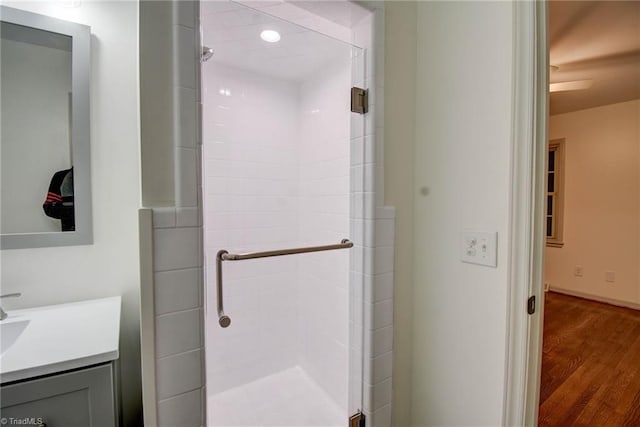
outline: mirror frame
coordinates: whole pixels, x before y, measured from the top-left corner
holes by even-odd
[[[93,242],[91,180],[90,131],[90,27],[84,25],[0,5],[0,21],[38,29],[71,37],[72,41],[72,67],[71,146],[74,172],[74,191],[75,231],[59,232],[43,232],[4,234],[0,236],[0,249],[17,249],[62,246],[87,245]]]

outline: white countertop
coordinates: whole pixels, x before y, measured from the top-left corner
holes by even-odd
[[[0,383],[10,382],[115,360],[119,355],[119,334],[121,297],[113,297],[79,302],[8,311],[8,318],[0,322],[1,324],[29,320],[27,326],[14,343],[0,357]]]

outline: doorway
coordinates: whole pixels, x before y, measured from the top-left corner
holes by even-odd
[[[552,2],[549,7],[550,111],[545,193],[546,197],[545,224],[546,241],[544,279],[544,318],[538,425],[635,425],[639,424],[640,376],[636,369],[640,364],[640,207],[640,44],[640,5],[636,2]]]

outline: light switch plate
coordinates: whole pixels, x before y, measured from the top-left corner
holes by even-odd
[[[461,233],[460,242],[460,258],[462,262],[488,266],[493,267],[497,267],[497,232],[476,232],[466,231]]]

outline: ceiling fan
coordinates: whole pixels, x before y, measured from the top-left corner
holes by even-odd
[[[584,80],[579,80],[563,82],[553,83],[549,83],[549,93],[580,90],[589,89],[593,84],[593,80],[589,79]],[[560,68],[558,66],[550,65],[550,72],[556,71]]]

